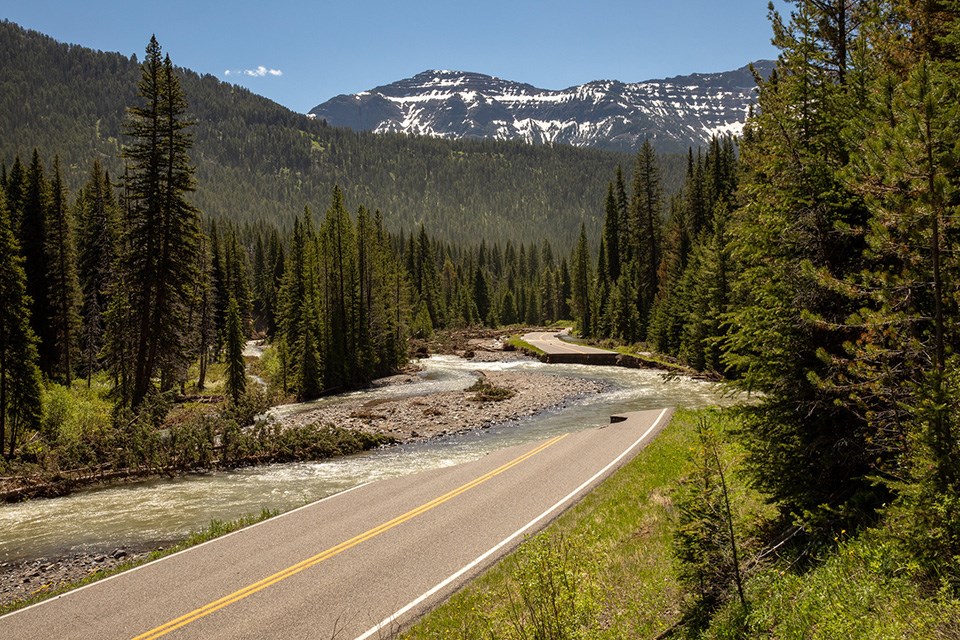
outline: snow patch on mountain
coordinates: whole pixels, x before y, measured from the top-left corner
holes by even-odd
[[[740,135],[751,105],[756,101],[755,83],[749,66],[730,72],[687,76],[629,84],[611,80],[600,80],[561,90],[546,90],[477,73],[442,70],[426,71],[411,78],[352,95],[340,95],[314,108],[309,114],[329,124],[380,133],[399,132],[455,139],[464,138],[520,139],[533,143],[559,143],[635,152],[646,138],[662,151],[679,151],[708,142],[715,135]],[[769,74],[773,63],[764,60],[753,65],[761,75]]]

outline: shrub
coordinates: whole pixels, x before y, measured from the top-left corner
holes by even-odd
[[[484,378],[480,378],[471,386],[464,391],[476,393],[470,400],[481,402],[491,401],[497,402],[512,398],[516,393],[511,389],[504,387],[499,387],[492,384]]]
[[[599,571],[599,566],[577,551],[579,547],[570,543],[561,535],[540,534],[520,547],[513,576],[515,587],[507,591],[508,604],[507,613],[510,628],[505,637],[521,640],[549,640],[584,639],[598,637],[598,619],[602,608],[593,579]]]

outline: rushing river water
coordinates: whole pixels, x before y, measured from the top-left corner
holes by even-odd
[[[180,538],[216,519],[232,519],[266,509],[287,510],[366,482],[474,460],[493,450],[608,423],[612,413],[666,407],[700,407],[723,402],[716,385],[687,379],[666,380],[656,371],[579,365],[546,365],[536,361],[480,363],[449,356],[434,356],[422,361],[423,370],[414,383],[381,387],[354,393],[368,399],[405,397],[462,389],[475,382],[474,370],[548,371],[553,374],[603,380],[611,390],[582,400],[571,406],[474,432],[387,448],[323,462],[280,464],[230,471],[138,482],[113,487],[81,491],[66,497],[0,506],[0,561],[80,551],[107,551],[125,545],[157,544]],[[277,414],[287,414],[307,410],[320,404],[344,401],[341,396],[325,398],[314,402],[275,408]]]

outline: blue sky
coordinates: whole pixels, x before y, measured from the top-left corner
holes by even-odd
[[[765,0],[484,0],[461,4],[453,0],[298,2],[290,0],[218,2],[171,0],[162,3],[133,0],[0,0],[0,16],[60,40],[102,50],[141,55],[152,33],[177,65],[242,85],[301,113],[336,95],[362,91],[432,69],[452,69],[485,73],[550,89],[560,89],[601,78],[633,82],[690,73],[730,70],[757,59],[775,58]]]

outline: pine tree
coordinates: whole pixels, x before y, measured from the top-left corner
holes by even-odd
[[[378,367],[375,340],[375,324],[378,313],[374,303],[374,296],[377,292],[376,263],[380,258],[376,231],[368,210],[362,206],[358,209],[356,225],[356,254],[357,296],[355,330],[355,338],[357,354],[355,358],[356,366],[355,379],[363,384],[369,383]]]
[[[660,171],[655,152],[650,142],[646,139],[637,156],[633,181],[633,194],[631,202],[631,219],[633,252],[639,268],[637,285],[638,301],[642,334],[646,332],[658,286],[657,271],[661,261],[662,223],[662,193]]]
[[[284,275],[285,259],[285,253],[284,246],[278,235],[275,231],[271,236],[269,260],[268,265],[272,267],[272,308],[270,313],[267,318],[267,334],[272,337],[278,332],[279,296],[279,292]]]
[[[206,377],[210,360],[215,342],[215,334],[214,317],[215,313],[212,265],[209,247],[211,239],[202,236],[198,256],[198,269],[200,276],[197,282],[197,290],[195,296],[195,306],[191,312],[196,339],[195,354],[199,364],[196,385],[198,391],[203,391],[206,384]]]
[[[29,322],[30,311],[26,291],[26,278],[19,245],[13,232],[13,224],[6,206],[5,193],[0,188],[0,454],[9,459],[13,457],[16,451],[19,434],[28,429],[39,428],[41,412],[40,374],[37,364],[36,340]]]
[[[595,288],[596,294],[593,299],[593,332],[595,336],[603,338],[609,337],[617,332],[617,328],[611,325],[609,304],[611,284],[608,271],[605,238],[601,237],[595,279]]]
[[[518,323],[518,319],[517,306],[512,289],[507,289],[500,305],[500,323],[504,325],[513,325]]]
[[[616,282],[610,296],[609,310],[611,325],[613,329],[613,337],[625,344],[632,344],[640,341],[640,320],[639,311],[636,304],[637,294],[633,286],[636,279],[630,275],[638,270],[635,260],[623,266],[621,276]]]
[[[265,333],[272,338],[276,332],[276,311],[278,290],[280,278],[277,273],[276,268],[279,257],[276,253],[283,252],[276,229],[269,231],[265,242],[263,235],[258,234],[256,243],[252,273],[253,279],[253,322],[255,331]]]
[[[612,181],[608,186],[608,191],[605,210],[604,229],[603,237],[606,250],[605,260],[610,283],[614,283],[619,279],[622,261],[620,248],[621,240],[621,221],[617,203],[614,193],[614,185]]]
[[[228,298],[232,296],[237,302],[244,333],[247,334],[252,315],[253,297],[247,253],[239,241],[235,229],[231,229],[224,243],[228,290],[227,294]]]
[[[680,336],[685,319],[686,311],[684,307],[688,301],[679,294],[681,283],[688,266],[692,245],[689,225],[687,221],[687,205],[680,197],[674,197],[671,202],[671,214],[668,220],[664,240],[664,254],[658,272],[659,287],[652,311],[646,339],[658,352],[675,356],[680,352]],[[690,189],[693,173],[689,171],[685,189]]]
[[[571,319],[574,317],[570,306],[570,301],[572,298],[572,286],[569,266],[566,258],[561,258],[561,263],[557,273],[557,295],[559,308],[558,309],[558,318],[563,319]]]
[[[476,307],[478,316],[481,323],[487,322],[491,309],[491,305],[489,287],[487,277],[482,264],[478,264],[473,273],[472,284],[472,298],[473,302]]]
[[[731,232],[737,276],[732,288],[735,306],[726,320],[731,328],[723,361],[744,387],[764,392],[764,402],[747,410],[748,427],[743,431],[758,484],[776,500],[784,513],[803,518],[809,532],[827,534],[836,526],[848,526],[887,497],[869,478],[872,463],[864,420],[839,386],[827,383],[838,376],[845,345],[856,336],[844,323],[858,305],[837,282],[861,270],[866,210],[843,176],[851,150],[842,130],[863,107],[857,87],[846,84],[850,77],[841,49],[849,52],[852,23],[837,21],[834,4],[800,0],[787,25],[773,12],[775,42],[782,50],[775,74],[760,84],[760,106],[740,152],[745,169],[738,194],[744,205],[734,213]]]
[[[394,253],[389,236],[383,231],[381,214],[377,212],[371,217],[367,209],[362,206],[358,212],[356,225],[358,286],[358,306],[356,326],[357,371],[353,374],[354,384],[366,384],[375,377],[391,374],[407,361],[404,339],[409,313],[406,307],[409,295],[404,278],[396,281],[402,268],[398,256]],[[394,286],[400,286],[396,292]]]
[[[591,298],[590,291],[591,286],[590,259],[585,227],[582,222],[578,242],[573,255],[572,262],[573,266],[571,276],[571,298],[570,307],[581,336],[586,337],[592,337],[594,328],[593,324]]]
[[[132,408],[138,408],[154,387],[153,378],[159,374],[161,390],[168,390],[185,369],[188,341],[185,323],[198,275],[197,260],[201,234],[198,211],[185,198],[194,189],[193,170],[188,157],[191,139],[187,129],[191,123],[185,118],[186,104],[179,79],[168,56],[163,58],[155,36],[147,47],[138,88],[141,105],[130,107],[127,131],[132,141],[123,151],[130,172],[125,185],[129,193],[130,211],[126,232],[129,249],[126,284],[131,297],[130,317],[134,348],[131,387],[122,394]]]
[[[691,627],[709,622],[711,613],[728,598],[732,598],[731,587],[735,585],[741,607],[746,608],[740,557],[735,532],[735,525],[723,462],[721,460],[719,438],[703,418],[698,425],[699,442],[694,451],[690,473],[680,480],[675,497],[675,505],[677,512],[677,526],[673,534],[673,553],[678,562],[678,578],[693,597],[685,616]]]
[[[317,398],[324,388],[323,356],[321,352],[321,338],[325,332],[321,319],[323,312],[318,267],[319,240],[314,230],[311,212],[306,207],[303,216],[295,222],[279,297],[279,334],[283,385],[295,391],[300,400]]]
[[[210,223],[210,239],[209,243],[211,258],[211,302],[213,310],[214,354],[214,359],[219,359],[224,349],[227,328],[227,311],[230,294],[229,274],[224,247],[224,242],[219,231],[219,226],[215,220]]]
[[[328,388],[336,388],[354,385],[353,374],[356,370],[357,345],[356,340],[357,305],[358,301],[357,290],[356,243],[353,226],[343,201],[343,195],[339,188],[335,187],[331,205],[327,212],[321,232],[320,244],[321,258],[320,276],[322,284],[324,333],[322,348],[325,363],[324,380]]]
[[[375,222],[380,258],[377,262],[380,286],[383,293],[375,297],[384,300],[383,316],[382,345],[377,351],[385,355],[378,370],[382,372],[395,370],[407,361],[407,338],[411,321],[410,289],[408,281],[403,272],[401,255],[393,250],[390,239],[384,230],[381,214],[378,210],[375,214]]]
[[[119,249],[119,211],[108,174],[104,172],[99,161],[95,161],[89,178],[81,190],[75,206],[77,226],[77,267],[83,302],[80,341],[82,362],[81,366],[90,384],[92,374],[102,368],[101,353],[105,343],[105,317],[109,304],[108,292],[113,282],[115,263]]]
[[[228,305],[228,314],[226,348],[227,354],[227,380],[226,384],[227,392],[233,403],[237,404],[246,392],[246,374],[243,353],[245,337],[239,306],[232,296]]]
[[[77,275],[77,262],[72,209],[68,204],[68,194],[62,180],[59,158],[55,156],[50,193],[50,207],[46,216],[45,253],[49,272],[46,279],[49,285],[47,295],[50,312],[49,323],[49,334],[53,340],[49,351],[52,357],[50,373],[51,377],[62,382],[67,386],[71,386],[73,371],[78,361],[80,325],[81,292]]]
[[[21,227],[27,190],[27,172],[22,163],[19,155],[17,155],[5,181],[3,186],[6,190],[7,198],[7,206],[11,220],[11,227],[16,238],[21,238]]]
[[[445,320],[445,308],[443,310],[437,271],[436,253],[423,225],[421,224],[415,247],[416,262],[413,273],[414,281],[419,296],[428,311],[433,327],[443,327]]]
[[[914,61],[903,58],[903,46],[878,49],[885,67],[872,87],[873,101],[863,120],[862,142],[854,157],[852,173],[872,215],[866,235],[870,268],[850,277],[847,282],[861,292],[862,307],[848,321],[862,333],[851,345],[846,382],[861,406],[868,410],[875,443],[887,452],[892,487],[900,493],[896,519],[925,579],[960,590],[960,453],[957,430],[960,363],[955,354],[960,338],[954,319],[960,312],[954,292],[960,279],[960,263],[954,255],[960,234],[953,212],[960,197],[960,153],[956,146],[960,110],[953,98],[960,89],[960,68],[955,58],[937,59],[941,46],[931,31],[960,34],[960,18],[947,19],[914,9],[910,26],[901,25],[902,36],[916,53]],[[888,38],[889,29],[878,30],[870,36]],[[904,63],[912,63],[912,68],[901,70]]]
[[[726,331],[724,319],[729,311],[731,263],[727,223],[729,216],[726,204],[721,203],[712,217],[711,224],[712,235],[703,237],[690,260],[688,270],[680,287],[679,305],[682,309],[683,325],[678,352],[681,359],[697,370],[710,370],[723,373],[722,352]]]
[[[618,165],[616,171],[613,191],[618,223],[618,251],[621,264],[625,264],[635,257],[632,240],[633,236],[632,223],[630,216],[630,203],[626,188],[622,167]]]
[[[26,175],[26,186],[21,213],[19,242],[25,262],[24,267],[27,279],[27,294],[31,302],[30,311],[30,321],[34,334],[38,339],[39,365],[42,373],[48,374],[52,371],[54,359],[53,351],[54,339],[51,333],[49,321],[50,316],[49,297],[50,285],[48,279],[50,272],[46,250],[47,217],[50,206],[50,187],[46,177],[44,167],[38,151],[34,150],[30,166]]]

